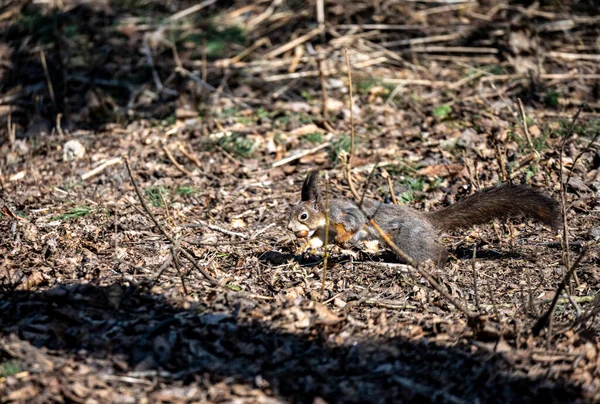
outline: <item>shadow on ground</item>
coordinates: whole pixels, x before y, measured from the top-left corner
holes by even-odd
[[[446,347],[422,340],[415,342],[402,339],[374,340],[347,345],[337,345],[332,342],[337,335],[335,326],[314,326],[302,334],[286,333],[269,327],[281,319],[281,311],[274,311],[269,318],[258,319],[262,303],[232,293],[201,296],[208,303],[185,309],[175,307],[162,296],[148,293],[142,289],[113,284],[106,287],[87,285],[60,285],[44,292],[0,292],[0,342],[11,334],[38,347],[46,347],[56,358],[75,357],[88,364],[100,358],[122,364],[100,368],[96,371],[124,376],[132,372],[152,374],[164,383],[175,381],[185,384],[198,383],[200,390],[218,382],[251,384],[285,400],[311,403],[317,396],[332,402],[533,402],[560,403],[578,401],[583,397],[579,388],[560,381],[540,380],[517,375],[509,361],[498,354],[474,355],[459,347]],[[6,361],[11,355],[0,347],[0,361]],[[33,369],[23,362],[22,368]]]

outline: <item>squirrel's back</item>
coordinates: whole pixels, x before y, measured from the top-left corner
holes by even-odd
[[[528,186],[524,185],[503,184],[498,186],[486,189],[464,198],[453,205],[426,214],[434,227],[442,231],[449,231],[460,228],[470,227],[475,225],[487,223],[495,219],[502,219],[521,216],[527,217],[556,229],[560,227],[559,205],[555,200]]]

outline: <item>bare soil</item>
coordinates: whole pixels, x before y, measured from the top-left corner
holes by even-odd
[[[91,2],[6,2],[0,12],[0,402],[233,402],[237,403],[488,402],[600,402],[600,201],[600,97],[599,10],[595,1],[381,1],[325,2],[322,22],[314,2],[288,1],[161,2],[144,0]],[[563,234],[523,220],[498,222],[441,237],[451,256],[445,266],[425,268],[445,290],[478,317],[472,322],[418,274],[387,251],[377,254],[333,248],[325,271],[322,251],[295,254],[299,243],[286,229],[288,208],[299,200],[302,180],[310,168],[327,172],[329,197],[351,197],[342,162],[350,151],[352,120],[356,138],[351,172],[361,195],[390,203],[392,198],[424,211],[443,207],[481,188],[510,181],[529,184],[565,203],[568,248]],[[532,326],[547,311],[568,269],[579,259],[575,274],[561,295],[548,326],[535,336]],[[71,158],[64,153],[72,139],[84,146],[85,155]],[[149,212],[142,205],[131,180],[139,187]],[[345,48],[351,65],[352,87],[349,82]],[[132,178],[121,157],[128,156]],[[153,221],[150,211],[171,241]]]

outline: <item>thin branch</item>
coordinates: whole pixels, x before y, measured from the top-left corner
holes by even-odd
[[[123,156],[123,160],[125,163],[131,182],[143,208],[159,230],[167,239],[172,245],[176,245],[175,241],[159,222],[154,215],[146,203],[138,186],[134,179],[130,164],[127,156]],[[193,265],[205,278],[208,282],[214,286],[219,286],[219,282],[215,279],[196,263],[195,258],[188,250],[181,248],[181,250],[186,257]]]
[[[329,177],[326,171],[325,176],[325,233],[324,248],[325,254],[323,262],[323,271],[321,289],[321,300],[323,301],[325,298],[325,288],[326,282],[327,268],[329,253],[328,249],[330,220],[329,215]]]
[[[369,221],[373,227],[379,234],[382,239],[386,242],[393,252],[407,263],[418,272],[421,276],[425,278],[432,287],[449,302],[471,320],[477,319],[479,315],[473,313],[456,300],[425,270],[416,262],[396,245],[391,239],[379,226],[372,217]]]
[[[575,271],[586,254],[589,249],[586,245],[581,252],[577,259],[564,277],[556,290],[555,295],[551,304],[547,311],[537,320],[532,329],[533,336],[537,336],[541,331],[544,328],[548,325],[551,317],[558,302],[560,296],[564,290],[569,281],[571,276],[575,273]]]
[[[563,222],[563,234],[564,250],[563,252],[565,265],[566,269],[570,267],[570,254],[569,250],[568,227],[567,213],[566,192],[566,185],[563,180],[563,157],[565,145],[570,138],[573,132],[574,126],[582,110],[581,106],[573,117],[570,125],[561,145],[559,157],[559,178],[561,190],[561,210]],[[576,273],[574,277],[576,284],[579,285],[579,280]]]
[[[353,90],[352,77],[349,56],[348,49],[344,47],[348,75],[349,89],[350,122],[351,140],[350,150],[345,162],[345,166],[346,176],[350,189],[355,199],[359,201],[360,197],[354,185],[352,178],[351,171],[352,159],[354,151],[355,132],[354,131],[354,115],[353,94]]]

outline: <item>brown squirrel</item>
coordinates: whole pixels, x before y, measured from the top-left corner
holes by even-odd
[[[522,185],[503,184],[498,186],[482,190],[461,200],[453,205],[431,212],[422,212],[406,206],[382,203],[372,200],[364,199],[361,209],[357,203],[347,199],[332,199],[328,200],[329,214],[329,240],[341,246],[382,240],[380,233],[368,222],[372,218],[399,248],[416,262],[422,262],[430,259],[439,264],[445,263],[447,252],[438,240],[439,233],[486,223],[493,220],[519,216],[524,216],[550,226],[555,230],[560,227],[558,208],[558,203],[553,199],[528,186]],[[298,238],[309,238],[308,243],[301,247],[300,252],[309,248],[318,248],[323,245],[325,237],[325,202],[317,186],[318,171],[310,171],[303,184],[301,194],[301,202],[292,207],[288,227]]]

